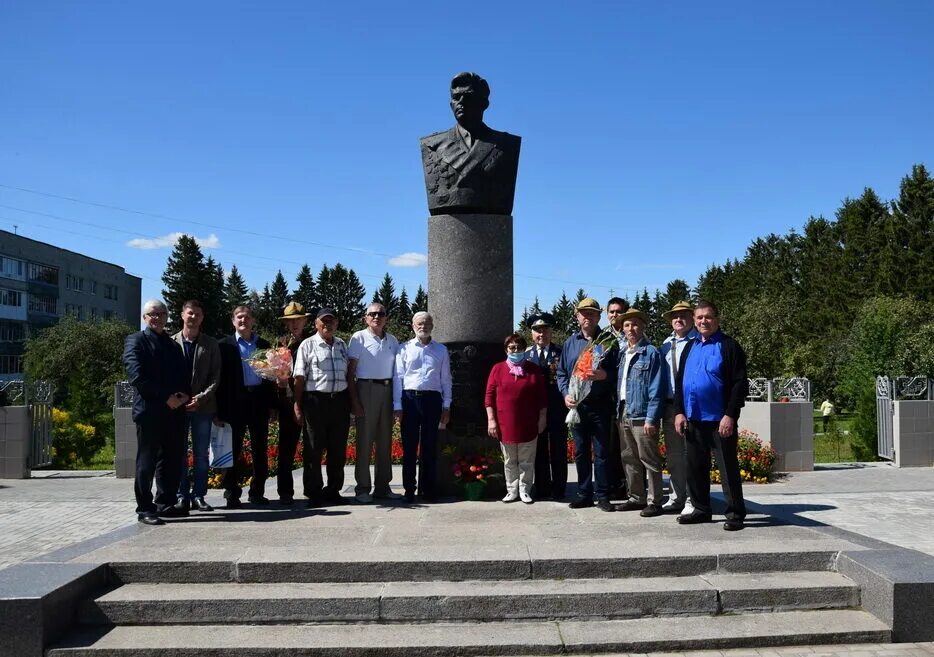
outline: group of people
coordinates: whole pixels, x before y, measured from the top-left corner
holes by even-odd
[[[155,299],[144,304],[144,330],[128,336],[123,354],[129,382],[137,391],[133,409],[138,439],[135,492],[139,522],[162,525],[164,517],[186,517],[191,510],[207,511],[208,447],[213,425],[230,424],[233,436],[233,460],[221,479],[227,509],[242,506],[240,458],[247,430],[253,455],[247,499],[253,505],[267,505],[269,420],[279,417],[278,504],[294,505],[293,463],[300,440],[303,445],[303,494],[311,507],[343,502],[345,451],[352,419],[356,424],[355,503],[367,504],[376,499],[414,501],[418,491],[428,503],[437,499],[436,452],[439,428],[448,423],[452,398],[450,359],[446,346],[432,339],[433,317],[424,311],[411,318],[415,338],[402,343],[386,331],[387,311],[379,302],[366,307],[364,324],[346,343],[336,334],[340,320],[332,308],[321,308],[313,319],[315,331],[308,336],[310,316],[298,302],[288,303],[282,317],[293,362],[291,376],[274,381],[261,378],[248,362],[255,352],[272,346],[256,333],[251,308],[239,305],[231,314],[233,334],[217,340],[201,332],[203,308],[195,299],[183,304],[181,330],[173,336],[166,333],[167,307]],[[658,349],[644,337],[649,317],[617,297],[607,303],[611,340],[598,324],[603,310],[595,299],[585,298],[575,307],[579,330],[560,347],[552,342],[553,316],[543,312],[528,319],[533,345],[517,332],[504,339],[506,358],[490,371],[485,398],[489,435],[502,446],[507,493],[502,501],[564,500],[568,472],[566,415],[574,407],[578,418],[570,425],[579,487],[570,508],[597,507],[604,511],[640,511],[646,518],[676,512],[679,524],[711,522],[709,470],[711,451],[715,451],[727,504],[725,530],[742,529],[745,510],[736,451],[738,417],[746,396],[745,356],[738,344],[719,330],[718,310],[713,304],[680,302],[665,314],[673,332]],[[392,423],[401,422],[403,495],[390,490]],[[581,372],[577,358],[597,340],[610,345],[597,367]],[[664,503],[660,430],[664,431],[672,493]],[[582,400],[569,393],[574,376],[590,380],[590,391]],[[194,479],[189,479],[187,436],[190,432]],[[326,481],[319,465],[326,453]],[[371,479],[371,451],[375,461]]]
[[[576,408],[576,417],[570,424],[578,481],[577,496],[568,506],[577,509],[595,506],[604,511],[639,511],[643,518],[675,513],[680,524],[711,522],[710,475],[711,452],[715,453],[727,504],[725,530],[742,530],[746,514],[737,455],[737,422],[747,394],[746,361],[741,346],[720,330],[718,308],[709,302],[678,302],[664,315],[673,330],[658,348],[646,339],[647,315],[616,296],[606,304],[610,326],[604,331],[599,324],[603,310],[595,299],[583,298],[575,308],[579,329],[561,347],[552,342],[554,318],[546,312],[531,316],[528,321],[533,343],[530,347],[522,336],[514,333],[505,339],[506,360],[493,368],[488,379],[486,398],[489,436],[501,440],[507,489],[503,502],[533,502],[535,498],[564,499],[567,479],[567,418],[569,409]],[[610,345],[594,369],[580,369],[580,354],[597,344]],[[660,435],[663,430],[672,493],[664,500]],[[581,400],[570,393],[573,376],[590,380],[590,392]],[[605,340],[607,330],[616,340]],[[626,498],[615,505],[611,499]]]

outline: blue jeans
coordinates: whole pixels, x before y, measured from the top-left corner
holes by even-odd
[[[402,396],[402,408],[401,435],[403,446],[403,485],[406,493],[416,493],[416,462],[418,462],[418,486],[424,496],[435,496],[436,468],[436,456],[438,429],[442,411],[442,396],[440,392],[417,392],[405,389]]]
[[[578,407],[581,419],[581,423],[570,426],[575,448],[575,462],[578,480],[578,497],[585,499],[609,500],[608,461],[610,408],[593,408],[583,405]],[[593,461],[591,461],[591,447],[593,451]]]
[[[194,464],[193,489],[190,488],[188,462],[188,449],[182,449],[181,476],[177,495],[178,499],[190,500],[195,497],[204,497],[207,493],[208,465],[208,456],[213,415],[208,413],[188,412],[185,416],[185,425],[184,432],[186,445],[190,428],[192,451]]]

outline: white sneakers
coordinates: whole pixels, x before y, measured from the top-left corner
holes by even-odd
[[[522,502],[526,504],[533,504],[533,499],[527,491],[522,490],[519,492],[519,496]]]
[[[694,508],[691,502],[690,498],[688,498],[685,503],[684,507],[680,515],[690,515],[694,513]]]
[[[689,497],[687,498],[682,506],[679,498],[671,498],[666,503],[661,506],[664,511],[676,511],[680,510],[680,515],[689,515],[694,512],[694,508]]]
[[[534,501],[530,494],[524,490],[517,491],[508,491],[506,495],[502,500],[505,503],[510,503],[519,500],[526,504],[532,504]]]
[[[515,491],[508,491],[506,495],[502,500],[502,502],[507,503],[516,502],[519,498],[519,493]]]

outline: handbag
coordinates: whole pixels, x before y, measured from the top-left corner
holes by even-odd
[[[225,423],[220,426],[212,423],[209,448],[209,467],[214,468],[228,468],[233,466],[233,443],[232,428],[230,424]]]

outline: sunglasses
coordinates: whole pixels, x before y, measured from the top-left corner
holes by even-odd
[[[369,317],[374,318],[384,317],[388,314],[387,313],[383,311],[379,311],[375,312],[368,312],[365,314]]]

